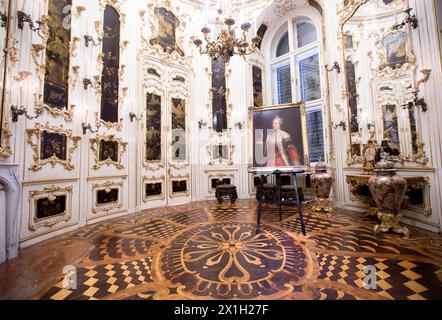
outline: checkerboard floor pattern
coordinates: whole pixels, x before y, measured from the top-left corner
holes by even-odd
[[[192,225],[198,223],[208,222],[208,218],[205,212],[201,210],[197,210],[194,212],[179,212],[165,215],[163,218],[169,220],[170,220],[183,225]]]
[[[166,240],[175,235],[184,228],[182,228],[176,225],[169,223],[162,219],[153,219],[152,221],[124,229],[116,230],[115,233],[123,235],[132,235],[136,236],[143,237],[157,238],[162,240]]]
[[[405,260],[396,260],[377,258],[369,258],[345,256],[341,256],[326,254],[318,254],[318,258],[320,269],[319,279],[329,280],[360,289],[366,290],[378,294],[380,298],[403,300],[422,300],[427,299],[430,292],[434,299],[434,293],[440,299],[442,299],[442,290],[440,282],[437,275],[440,269],[431,264],[421,263],[415,263]],[[370,286],[372,283],[370,278],[366,278],[370,271],[369,267],[374,267],[376,271],[376,289],[365,289],[366,286]]]
[[[402,247],[395,242],[384,238],[379,237],[373,233],[373,231],[366,228],[357,228],[359,229],[345,230],[332,230],[319,233],[312,235],[311,239],[316,240],[318,248],[325,250],[345,251],[369,253],[394,254],[419,255],[419,253],[410,249]]]
[[[151,240],[141,239],[124,238],[112,236],[104,235],[99,235],[94,241],[95,248],[90,252],[89,259],[92,261],[100,261],[106,259],[124,259],[136,256],[145,254],[149,252],[149,248],[157,242]]]
[[[114,264],[99,265],[93,267],[81,268],[77,270],[77,289],[66,289],[64,283],[64,278],[45,294],[41,299],[50,300],[93,300],[102,298],[128,288],[145,283],[152,282],[151,271],[151,266],[152,260],[150,258],[132,261]]]

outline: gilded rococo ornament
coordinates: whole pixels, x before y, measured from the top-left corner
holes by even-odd
[[[370,136],[366,145],[364,145],[362,153],[363,161],[363,170],[364,174],[372,174],[375,168],[376,164],[380,159],[380,155],[382,151],[382,147],[378,144],[375,135],[375,131],[371,131]]]
[[[63,166],[65,170],[71,171],[75,169],[75,167],[72,161],[74,151],[77,149],[81,137],[77,136],[74,136],[72,130],[68,129],[65,129],[63,125],[59,127],[51,127],[48,122],[44,125],[36,124],[34,129],[27,129],[27,141],[34,153],[33,158],[34,162],[29,169],[30,170],[36,172],[42,169],[46,164],[50,164],[54,168],[57,163]]]
[[[120,170],[125,168],[123,162],[123,157],[127,147],[127,142],[125,142],[120,138],[115,137],[115,135],[97,135],[96,137],[90,140],[90,144],[91,148],[94,153],[94,164],[93,169],[98,170],[105,166],[114,166],[115,168]]]

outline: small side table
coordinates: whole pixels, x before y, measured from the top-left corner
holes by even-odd
[[[216,197],[219,203],[223,202],[225,197],[229,198],[232,204],[235,203],[238,198],[238,196],[236,186],[232,185],[220,185],[216,187]]]
[[[264,175],[272,175],[276,177],[276,185],[273,190],[276,191],[276,196],[270,201],[279,206],[280,218],[282,221],[282,205],[295,205],[297,208],[302,232],[305,237],[306,233],[302,209],[302,202],[297,182],[297,175],[300,174],[305,173],[305,169],[291,168],[277,169],[277,170],[270,168],[263,168],[261,169],[255,169],[251,171],[254,175],[261,174],[261,183],[257,189],[257,196],[259,204],[258,209],[257,226],[256,233],[258,234],[260,230],[262,210],[262,205],[266,201],[264,197]],[[293,174],[293,186],[283,188],[281,184],[281,174]]]

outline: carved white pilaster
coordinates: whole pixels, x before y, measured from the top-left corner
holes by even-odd
[[[5,192],[5,201],[4,205],[0,205],[0,215],[5,224],[0,225],[0,234],[5,241],[0,241],[1,246],[0,249],[0,263],[2,263],[6,260],[14,259],[18,254],[18,207],[20,200],[20,183],[18,177],[18,165],[10,164],[0,164],[0,183]]]

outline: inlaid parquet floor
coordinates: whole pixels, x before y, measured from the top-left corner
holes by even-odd
[[[442,299],[442,237],[412,228],[412,236],[408,241],[395,234],[377,235],[373,233],[374,220],[360,214],[339,210],[332,216],[311,212],[309,206],[304,207],[307,236],[302,236],[295,208],[286,208],[281,223],[276,207],[264,213],[262,232],[256,235],[256,203],[252,201],[239,201],[234,206],[212,202],[196,203],[178,207],[159,209],[99,223],[22,250],[18,259],[0,265],[0,299],[48,299],[52,300],[95,299],[305,299],[399,299],[403,300]],[[76,289],[70,287],[63,274],[63,268],[68,265],[75,267]]]

